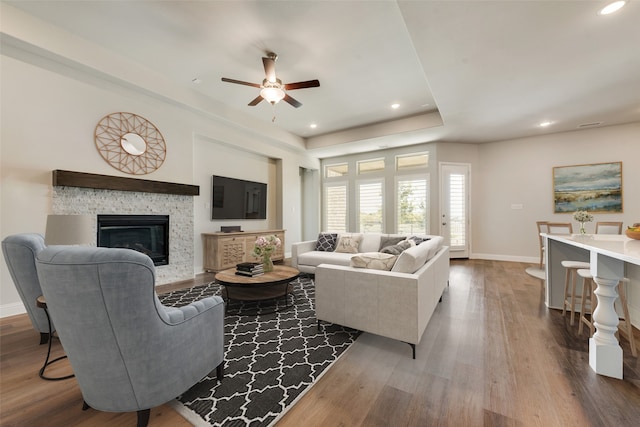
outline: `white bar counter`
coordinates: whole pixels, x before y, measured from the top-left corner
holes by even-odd
[[[596,293],[598,304],[593,316],[596,329],[594,336],[589,340],[589,364],[596,373],[622,379],[622,350],[615,335],[619,321],[614,305],[618,296],[617,287],[618,281],[625,276],[628,265],[640,266],[640,241],[631,239],[624,235],[605,235],[601,234],[575,235],[560,235],[544,234],[546,249],[546,305],[550,308],[562,309],[566,269],[560,264],[564,260],[570,260],[590,262],[592,274],[597,285]],[[628,286],[640,286],[640,282],[633,277]]]

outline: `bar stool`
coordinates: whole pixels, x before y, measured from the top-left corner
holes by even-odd
[[[576,290],[578,271],[582,269],[587,269],[591,268],[589,262],[575,261],[569,260],[565,260],[560,263],[566,270],[563,304],[563,317],[566,313],[567,308],[569,308],[571,314],[570,325],[574,325],[575,321],[575,305],[577,297]],[[581,306],[585,305],[584,302],[581,298]]]
[[[60,360],[67,358],[67,355],[64,355],[52,360],[49,360],[51,351],[52,342],[54,337],[51,331],[51,321],[48,313],[47,306],[45,298],[41,294],[36,300],[36,306],[43,309],[46,315],[49,327],[49,334],[48,349],[46,358],[44,364],[40,370],[39,375],[42,379],[52,381],[64,380],[67,379],[72,378],[76,375],[73,374],[65,376],[59,377],[49,377],[44,375],[45,369],[50,365]]]
[[[563,300],[563,317],[566,313],[567,308],[569,308],[571,314],[570,325],[574,325],[575,321],[575,311],[576,293],[577,271],[580,269],[589,269],[591,265],[587,262],[569,260],[565,260],[560,263],[566,270],[564,293]],[[572,223],[558,223],[546,222],[547,232],[550,234],[572,234]]]
[[[580,317],[580,323],[578,331],[581,335],[584,323],[590,328],[590,336],[594,336],[595,326],[593,320],[593,313],[597,306],[597,299],[594,295],[596,284],[589,269],[581,269],[576,272],[583,280]],[[631,325],[626,294],[626,284],[629,279],[623,278],[618,283],[618,288],[619,300],[622,306],[624,320],[618,322],[618,331],[625,335],[630,344],[631,352],[634,357],[638,357],[633,332],[633,326]],[[589,306],[589,313],[585,308],[588,302]],[[587,319],[586,315],[590,317]]]

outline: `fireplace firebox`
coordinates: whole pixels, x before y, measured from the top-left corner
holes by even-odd
[[[101,247],[133,249],[149,256],[156,266],[169,264],[169,215],[97,215],[97,245]]]

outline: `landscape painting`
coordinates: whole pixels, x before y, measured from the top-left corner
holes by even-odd
[[[555,213],[574,212],[578,210],[585,210],[589,212],[623,212],[622,187],[622,161],[621,162],[607,163],[558,167],[553,168],[554,201]]]

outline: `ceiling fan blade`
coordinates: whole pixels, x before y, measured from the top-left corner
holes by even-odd
[[[287,94],[286,93],[283,99],[285,101],[294,107],[297,108],[301,106],[303,104],[293,98]]]
[[[265,72],[266,79],[274,84],[276,81],[275,64],[275,60],[272,58],[263,57],[262,59]]]
[[[319,87],[320,85],[319,81],[317,80],[309,80],[311,81],[306,81],[293,83],[285,84],[284,86],[285,90],[291,90],[307,88],[315,87]]]
[[[222,80],[224,82],[232,83],[250,86],[253,87],[260,88],[261,86],[260,84],[252,83],[238,80],[226,78],[223,77]]]
[[[250,106],[255,106],[263,100],[263,97],[259,95],[258,97],[257,97],[248,104]]]

